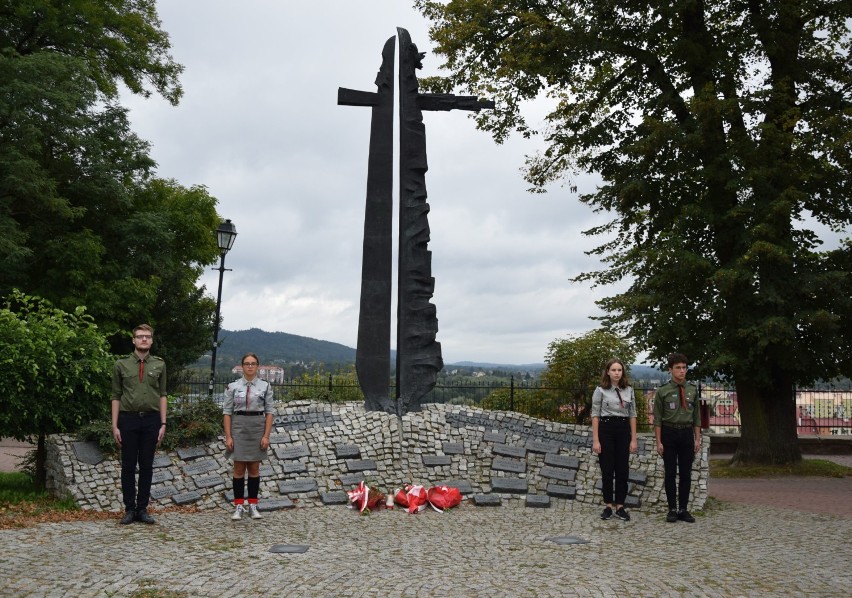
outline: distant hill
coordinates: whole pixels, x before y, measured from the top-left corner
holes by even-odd
[[[330,364],[355,363],[355,349],[340,344],[282,332],[268,332],[255,328],[247,330],[235,331],[221,330],[219,334],[220,345],[217,351],[217,363],[221,365],[238,365],[241,357],[248,352],[256,353],[264,364],[281,364],[297,362],[314,363],[319,362]],[[210,362],[210,356],[206,355],[199,361],[199,365]]]
[[[546,368],[546,364],[542,363],[526,364],[499,364],[483,362],[463,361],[450,363],[445,364],[445,368],[451,366],[477,368],[492,370],[523,371],[538,371]]]

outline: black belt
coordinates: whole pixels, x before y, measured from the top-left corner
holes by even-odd
[[[256,416],[264,415],[264,411],[243,411],[239,412],[235,412],[234,415]]]
[[[606,416],[599,418],[601,422],[608,423],[612,423],[625,422],[630,418],[623,416]]]
[[[154,414],[159,414],[159,411],[120,411],[120,414],[124,414],[128,416],[148,417]]]
[[[680,424],[662,423],[663,427],[667,427],[675,429],[685,429],[695,427],[691,424]]]

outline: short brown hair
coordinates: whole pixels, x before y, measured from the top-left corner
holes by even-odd
[[[153,328],[149,325],[144,323],[137,326],[132,330],[133,336],[135,336],[137,332],[137,331],[142,330],[148,332],[153,336],[154,332]]]
[[[688,365],[688,359],[686,355],[682,353],[671,353],[667,359],[668,363],[668,367],[671,368],[675,365],[679,363],[683,363]]]

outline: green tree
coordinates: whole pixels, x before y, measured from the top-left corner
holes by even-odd
[[[628,373],[630,365],[635,361],[636,352],[628,341],[610,331],[599,329],[580,335],[575,335],[555,340],[549,344],[545,358],[546,368],[542,375],[542,387],[561,389],[557,392],[563,397],[574,422],[586,425],[590,420],[591,399],[593,390],[600,382],[605,365],[609,359],[618,358],[622,360]]]
[[[36,442],[36,485],[43,489],[45,480],[45,437],[50,434],[69,432],[94,419],[106,419],[109,412],[110,381],[113,362],[106,339],[82,307],[70,313],[55,308],[48,301],[15,291],[6,297],[0,311],[0,361],[3,371],[0,381],[0,436]]]
[[[435,23],[430,32],[451,76],[431,87],[462,90],[497,100],[498,110],[481,112],[478,123],[500,141],[514,130],[526,135],[536,133],[521,114],[524,101],[545,95],[553,100],[544,133],[547,149],[527,161],[526,176],[536,190],[577,170],[598,172],[605,183],[579,200],[614,216],[611,222],[586,232],[606,238],[591,254],[600,255],[607,268],[577,277],[604,285],[626,279],[630,288],[600,302],[606,313],[604,324],[621,328],[660,364],[671,351],[683,351],[697,364],[696,373],[734,379],[743,423],[735,462],[789,463],[802,459],[796,440],[794,386],[852,373],[849,281],[851,243],[823,249],[814,221],[842,232],[852,220],[852,136],[852,70],[849,59],[852,5],[849,1],[801,0],[678,0],[667,2],[591,0],[568,2],[537,0],[418,0],[414,3]]]

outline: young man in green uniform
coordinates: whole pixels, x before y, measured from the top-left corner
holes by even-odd
[[[671,380],[657,390],[654,400],[654,423],[658,454],[664,458],[664,482],[669,511],[666,518],[667,522],[683,521],[693,523],[695,519],[687,509],[690,493],[692,465],[695,454],[700,451],[701,439],[700,416],[698,390],[694,385],[686,383],[687,357],[680,353],[674,353],[667,357]]]
[[[163,438],[166,428],[167,397],[166,386],[166,365],[162,359],[149,354],[153,341],[153,329],[146,323],[133,329],[134,352],[116,362],[113,370],[111,402],[112,408],[112,430],[114,438],[121,448],[122,460],[121,482],[125,514],[119,523],[128,525],[134,521],[152,524],[156,521],[147,513],[153,472],[153,461],[156,448]],[[136,475],[137,463],[139,472],[138,491],[136,485]]]

